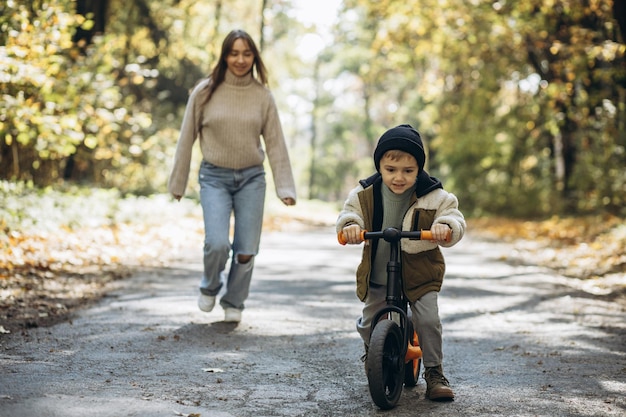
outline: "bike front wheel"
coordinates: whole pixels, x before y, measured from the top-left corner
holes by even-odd
[[[367,362],[367,372],[370,394],[375,404],[382,409],[391,409],[396,405],[402,392],[405,374],[404,370],[405,360],[403,349],[404,340],[403,333],[398,324],[390,320],[383,320],[375,326],[370,339]]]

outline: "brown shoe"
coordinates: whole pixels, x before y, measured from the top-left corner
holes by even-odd
[[[427,385],[426,398],[437,401],[450,401],[454,399],[454,394],[451,389],[448,381],[443,374],[442,365],[439,366],[426,368],[424,375]]]

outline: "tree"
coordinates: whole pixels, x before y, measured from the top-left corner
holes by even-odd
[[[381,127],[400,122],[412,122],[423,133],[430,148],[430,171],[443,177],[446,183],[475,213],[503,213],[520,216],[586,212],[597,210],[619,211],[624,202],[624,130],[619,128],[624,116],[624,44],[620,43],[612,2],[585,1],[573,2],[567,0],[516,2],[451,0],[445,3],[425,0],[369,2],[354,0],[345,3],[346,16],[358,14],[357,24],[339,32],[347,38],[369,37],[368,56],[353,69],[344,64],[346,70],[358,75],[366,69],[372,78],[361,77],[370,103],[384,103],[379,112],[368,112],[374,125]],[[362,130],[369,123],[363,117]]]
[[[32,181],[38,185],[58,184],[63,179],[145,193],[154,191],[165,184],[177,128],[190,90],[196,82],[207,74],[217,55],[224,33],[219,33],[222,1],[195,2],[187,0],[164,3],[154,0],[139,0],[131,2],[116,0],[74,1],[68,0],[34,1],[16,0],[2,5],[0,55],[6,65],[0,68],[0,84],[6,110],[0,119],[0,178]],[[260,15],[258,6],[241,1],[230,10],[245,13],[254,20]],[[213,18],[213,24],[206,25],[207,15]]]

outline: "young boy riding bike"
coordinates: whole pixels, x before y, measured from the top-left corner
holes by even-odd
[[[465,232],[466,224],[464,217],[458,208],[458,200],[454,195],[444,190],[441,182],[427,173],[424,168],[426,158],[422,141],[418,132],[409,125],[400,125],[385,132],[380,138],[374,153],[374,161],[377,172],[368,178],[360,181],[358,186],[351,191],[337,220],[336,227],[338,233],[342,232],[347,243],[358,244],[362,242],[361,230],[376,231],[392,227],[409,231],[431,229],[435,241],[405,240],[401,241],[401,254],[403,290],[411,305],[413,325],[418,335],[423,353],[424,375],[427,385],[426,397],[432,400],[453,400],[454,394],[443,372],[442,328],[438,310],[438,295],[444,278],[445,262],[439,246],[450,247],[459,242]],[[366,361],[373,315],[386,305],[387,263],[389,256],[389,244],[375,240],[365,244],[360,265],[357,269],[357,295],[364,304],[362,316],[357,319],[357,330],[364,342],[366,352],[364,356]],[[446,237],[451,230],[451,238],[446,242]]]

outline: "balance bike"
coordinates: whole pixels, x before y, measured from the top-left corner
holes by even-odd
[[[395,228],[390,228],[376,232],[361,231],[361,240],[383,239],[390,244],[390,258],[387,264],[387,272],[388,276],[387,287],[386,306],[377,312],[372,321],[369,347],[367,355],[366,370],[370,394],[375,404],[382,409],[386,410],[395,407],[401,395],[404,386],[411,387],[415,386],[418,380],[421,364],[422,353],[417,334],[412,323],[410,305],[403,292],[400,256],[400,242],[401,238],[432,240],[432,234],[429,230],[415,231],[401,231]],[[347,243],[341,231],[338,236],[339,243],[343,245]]]

